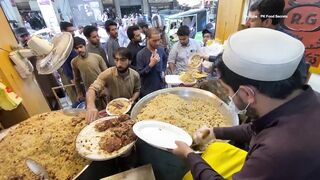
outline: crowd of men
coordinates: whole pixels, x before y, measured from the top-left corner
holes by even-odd
[[[111,67],[118,67],[115,56],[121,46],[126,49],[120,52],[127,51],[131,54],[127,58],[129,62],[129,66],[121,67],[127,70],[130,68],[138,73],[140,78],[141,88],[139,97],[142,97],[152,92],[165,87],[164,76],[167,73],[177,74],[186,69],[187,65],[187,60],[192,53],[201,52],[200,43],[190,38],[190,29],[186,26],[181,26],[178,31],[179,41],[175,45],[171,47],[165,29],[164,23],[153,23],[155,27],[150,26],[141,14],[124,15],[122,19],[116,18],[105,12],[104,13],[104,27],[100,26],[96,23],[85,26],[78,26],[77,31],[71,22],[64,21],[60,22],[60,31],[71,33],[74,38],[74,46],[71,53],[63,65],[58,71],[60,77],[57,81],[50,86],[42,85],[49,88],[43,91],[44,94],[51,94],[47,98],[49,105],[54,98],[51,88],[59,85],[59,79],[61,79],[63,85],[75,84],[75,88],[64,88],[74,107],[86,99],[86,92],[90,89],[90,85],[97,79],[99,74]],[[101,95],[96,97],[97,110],[103,109],[107,102],[118,97],[125,97],[121,93],[115,97],[110,96],[110,91],[113,87],[107,86]],[[17,37],[24,46],[27,47],[26,43],[30,38],[30,34],[25,28],[21,27],[15,30]],[[211,39],[213,39],[213,33],[207,29],[203,32]],[[51,110],[59,109],[56,104]],[[118,54],[122,56],[123,52]]]

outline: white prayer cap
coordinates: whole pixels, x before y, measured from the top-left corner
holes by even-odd
[[[239,75],[250,79],[262,81],[278,81],[286,79],[292,76],[301,60],[305,50],[305,48],[302,42],[282,32],[266,28],[250,28],[237,32],[230,36],[228,40],[225,44],[224,50],[222,58],[225,65],[234,72]]]

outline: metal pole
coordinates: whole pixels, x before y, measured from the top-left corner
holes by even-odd
[[[116,11],[116,16],[122,18],[120,6],[120,1],[118,0],[113,0],[113,3],[115,7]]]

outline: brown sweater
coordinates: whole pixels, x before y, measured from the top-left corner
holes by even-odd
[[[81,81],[83,81],[86,92],[90,86],[97,78],[99,74],[107,68],[105,62],[102,57],[96,54],[90,53],[88,53],[86,57],[82,57],[78,55],[78,56],[73,59],[71,63],[73,71],[75,83],[77,91],[77,93],[81,93]]]

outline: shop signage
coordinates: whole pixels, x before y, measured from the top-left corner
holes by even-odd
[[[282,27],[288,30],[304,43],[306,48],[305,55],[305,60],[310,63],[310,72],[315,73],[320,73],[320,0],[286,0],[286,4],[285,13],[288,17],[282,22]]]

